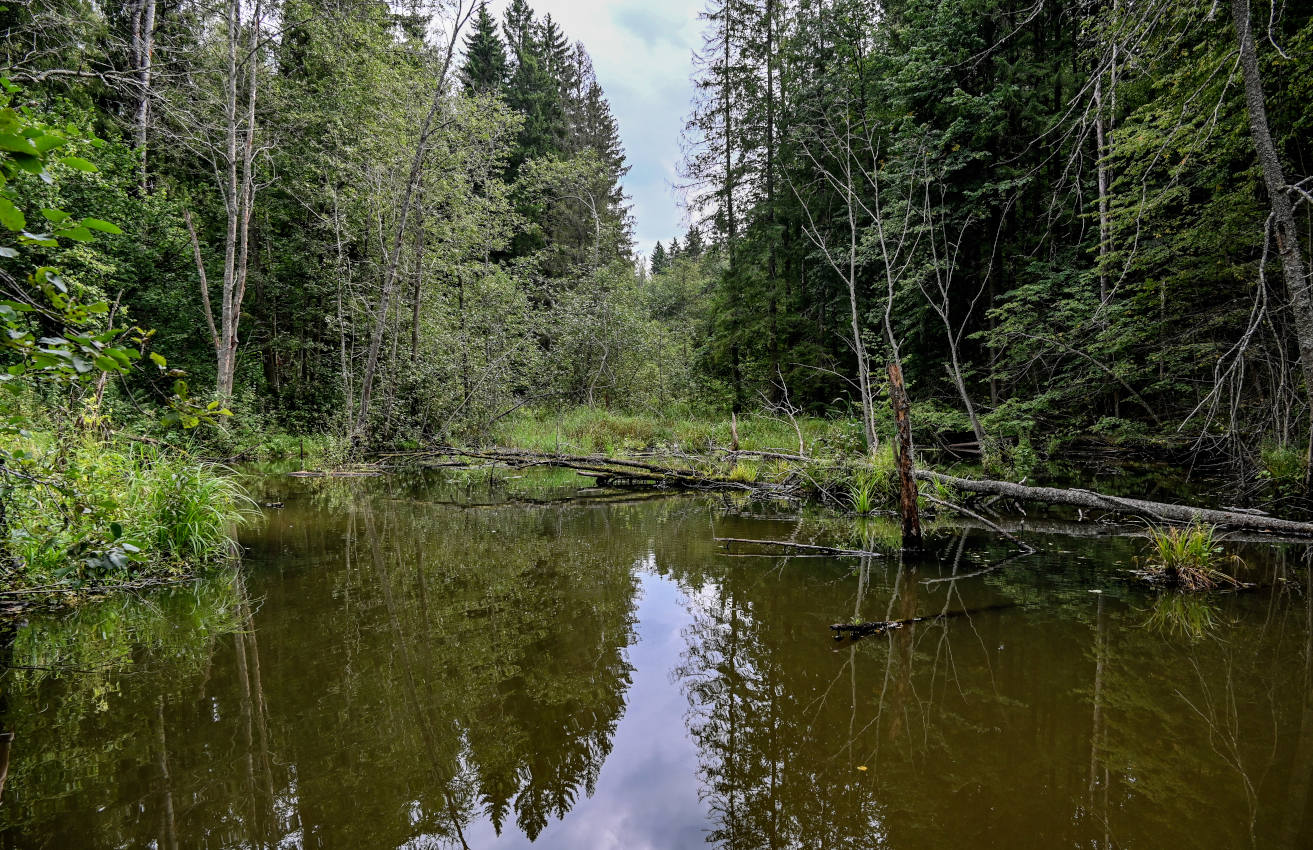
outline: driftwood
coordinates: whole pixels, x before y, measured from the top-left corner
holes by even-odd
[[[999,481],[961,478],[922,469],[915,472],[918,478],[943,484],[962,491],[1025,501],[1038,502],[1145,517],[1158,521],[1181,523],[1197,522],[1254,531],[1271,531],[1299,537],[1313,537],[1313,523],[1302,522],[1233,511],[1210,509],[1130,498],[1115,497],[1086,490],[1028,486]]]
[[[294,471],[287,473],[288,477],[301,478],[348,478],[375,477],[382,476],[382,472],[377,470],[359,471],[329,471],[312,470],[308,471]]]
[[[811,544],[803,544],[786,541],[715,537],[715,541],[726,545],[727,550],[732,543],[765,546],[771,546],[835,557],[884,557],[881,553],[864,550],[855,550]]]
[[[1017,603],[1003,603],[974,609],[947,611],[937,614],[887,621],[876,621],[857,623],[834,623],[829,628],[835,632],[835,640],[841,639],[845,635],[856,637],[882,633],[916,623],[941,620],[1016,607]]]
[[[805,463],[811,462],[813,459],[809,456],[770,450],[750,450],[740,449],[736,450],[724,449],[716,449],[726,455],[729,460],[739,457],[756,457],[765,459],[791,461]]]

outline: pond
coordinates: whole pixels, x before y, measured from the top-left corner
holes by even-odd
[[[0,847],[309,848],[835,848],[1050,847],[1208,848],[1313,846],[1313,598],[1301,548],[1269,546],[1243,550],[1258,589],[1191,602],[1156,597],[1129,579],[1143,540],[1031,533],[1039,553],[1007,562],[1008,544],[980,531],[934,527],[930,552],[916,560],[741,555],[724,551],[715,536],[880,544],[889,526],[712,497],[576,492],[578,479],[558,473],[516,478],[437,472],[359,480],[268,478],[262,501],[283,502],[242,533],[247,552],[241,573],[9,625],[0,719],[13,734],[0,801]],[[855,641],[833,639],[831,623],[929,616],[964,611]]]

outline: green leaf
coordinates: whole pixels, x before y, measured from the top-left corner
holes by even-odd
[[[94,240],[94,234],[87,228],[80,225],[64,229],[57,231],[55,235],[58,237],[81,242],[88,242]]]
[[[60,162],[67,166],[83,172],[93,173],[99,170],[94,164],[87,160],[76,156],[66,156],[60,158]]]
[[[30,140],[22,136],[10,133],[0,134],[0,150],[16,153],[30,155],[38,152],[38,149],[34,146]]]
[[[0,196],[0,224],[12,231],[22,231],[26,226],[26,219],[22,212],[7,198]]]
[[[41,213],[50,222],[56,224],[62,223],[70,217],[69,213],[59,209],[53,208],[42,208]]]
[[[41,158],[33,154],[19,153],[12,153],[11,156],[21,169],[30,173],[40,175],[44,173],[45,165]]]
[[[160,370],[164,370],[167,366],[167,360],[161,355],[153,351],[148,354],[150,359]]]
[[[41,153],[45,153],[67,143],[67,140],[56,134],[46,133],[31,140],[34,147]]]
[[[121,235],[123,232],[119,227],[109,222],[94,218],[83,218],[81,224],[85,227],[94,230],[114,235]]]
[[[27,242],[45,247],[58,247],[58,242],[48,234],[40,233],[34,233],[24,230],[21,234],[21,240]]]

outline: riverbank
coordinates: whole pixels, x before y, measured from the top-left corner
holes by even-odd
[[[184,581],[208,569],[229,563],[236,556],[236,528],[255,517],[255,506],[230,469],[154,440],[88,433],[25,432],[5,442],[6,465],[0,545],[4,576],[0,580],[0,611],[18,611],[36,605],[72,603],[109,592],[134,591]]]

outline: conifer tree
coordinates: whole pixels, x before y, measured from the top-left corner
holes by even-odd
[[[551,72],[551,60],[543,40],[544,36],[557,32],[554,28],[548,31],[536,21],[532,10],[524,0],[512,0],[505,13],[503,29],[514,63],[506,93],[508,106],[524,115],[524,122],[511,163],[511,175],[517,174],[520,166],[528,159],[560,152],[563,148],[565,133],[565,118],[560,87]]]
[[[700,258],[704,250],[704,245],[700,230],[695,226],[690,226],[684,240],[683,255],[694,260]]]
[[[651,274],[654,276],[661,274],[667,270],[669,266],[669,259],[665,249],[659,240],[656,244],[651,257]]]
[[[488,11],[486,0],[481,5],[475,20],[475,27],[466,39],[466,60],[461,73],[465,93],[473,95],[496,94],[502,92],[508,78],[508,65],[506,51],[498,32],[495,21]]]

